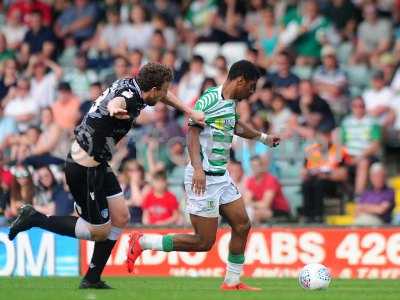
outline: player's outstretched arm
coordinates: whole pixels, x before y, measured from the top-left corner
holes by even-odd
[[[194,110],[182,103],[172,92],[168,91],[167,95],[168,96],[161,100],[162,102],[175,108],[178,110],[183,112],[189,116],[194,122],[204,126],[205,116],[204,118],[204,113],[199,111]]]
[[[235,129],[235,134],[241,137],[248,139],[254,139],[259,141],[271,147],[275,147],[279,145],[280,141],[280,137],[273,135],[269,135],[261,132],[255,129],[239,119],[236,124]]]
[[[200,155],[201,151],[199,136],[202,129],[196,126],[189,126],[188,135],[188,150],[192,167],[194,168],[194,172],[192,180],[192,189],[197,195],[201,195],[204,193],[206,184],[206,178],[205,173],[203,169],[202,162]]]
[[[124,97],[116,97],[114,98],[108,102],[107,107],[111,117],[114,117],[120,119],[128,119],[129,117],[128,113],[126,109],[127,108],[126,101]]]

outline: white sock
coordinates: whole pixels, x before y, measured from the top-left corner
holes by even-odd
[[[228,260],[226,268],[226,272],[224,282],[229,285],[232,286],[237,284],[240,283],[240,276],[242,272],[243,268],[243,264],[230,263]]]
[[[139,240],[140,246],[141,244],[142,249],[147,250],[145,249],[154,250],[163,250],[163,237],[162,235],[154,234],[144,234]]]

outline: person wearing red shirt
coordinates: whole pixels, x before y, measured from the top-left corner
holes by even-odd
[[[26,25],[30,25],[30,14],[34,11],[40,11],[44,25],[48,26],[51,25],[52,17],[52,13],[51,6],[46,3],[42,1],[36,0],[18,0],[11,4],[7,13],[8,16],[12,15],[16,11],[20,11],[23,21]]]
[[[153,176],[152,185],[152,189],[145,197],[142,204],[143,216],[143,224],[148,225],[165,225],[176,224],[178,220],[179,216],[179,205],[175,195],[168,191],[166,175],[164,171],[158,171]]]
[[[254,175],[248,178],[246,182],[246,186],[245,199],[248,207],[253,213],[253,223],[260,224],[274,217],[284,216],[288,218],[290,209],[288,202],[282,191],[281,185],[277,178],[267,172],[265,167],[260,157],[255,155],[251,160],[251,164]]]

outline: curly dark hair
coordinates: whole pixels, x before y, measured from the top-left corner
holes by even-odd
[[[173,75],[172,70],[163,64],[150,62],[143,66],[140,70],[137,76],[136,80],[138,84],[142,91],[146,92],[153,88],[161,89],[162,85],[166,82],[171,82],[173,79]]]

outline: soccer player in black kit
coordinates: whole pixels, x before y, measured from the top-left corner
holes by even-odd
[[[173,76],[170,69],[163,65],[155,63],[149,63],[142,67],[137,77],[118,80],[109,87],[103,93],[95,102],[80,124],[75,128],[75,140],[72,144],[70,152],[67,159],[65,171],[67,183],[75,200],[75,209],[79,217],[71,216],[47,216],[38,212],[30,205],[22,206],[18,218],[10,225],[9,239],[13,240],[19,232],[27,230],[33,227],[38,227],[59,234],[82,239],[95,241],[93,256],[88,270],[81,282],[79,288],[87,288],[106,289],[111,287],[99,278],[118,238],[129,219],[129,212],[119,184],[115,175],[107,163],[112,157],[114,147],[130,130],[135,119],[146,105],[152,106],[161,101],[186,113],[193,119],[201,124],[204,120],[204,114],[194,111],[184,105],[172,94],[167,91]]]

